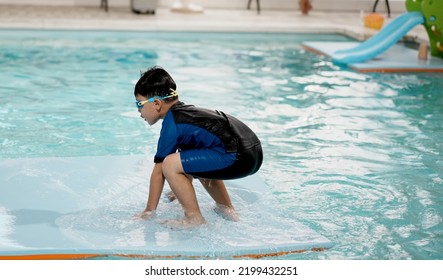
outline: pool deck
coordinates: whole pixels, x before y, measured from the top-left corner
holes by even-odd
[[[41,6],[19,5],[0,5],[0,28],[5,29],[66,29],[89,30],[116,30],[159,31],[213,31],[272,32],[315,33],[337,33],[344,34],[362,41],[376,33],[375,30],[364,28],[359,13],[341,13],[312,11],[308,16],[304,16],[297,10],[286,11],[273,10],[269,11],[263,9],[259,16],[255,10],[226,9],[205,9],[204,13],[182,13],[172,12],[167,8],[158,8],[155,15],[140,15],[132,13],[129,8],[119,7],[111,7],[107,13],[98,7],[68,6]],[[407,39],[411,41],[428,42],[428,37],[423,26],[418,26],[408,33]],[[393,14],[390,18],[394,18],[397,14]]]

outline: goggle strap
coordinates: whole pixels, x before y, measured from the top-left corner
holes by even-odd
[[[177,96],[178,96],[178,92],[175,90],[171,88],[170,87],[170,91],[171,91],[169,95],[161,97],[159,96],[155,96],[148,99],[144,101],[136,101],[136,104],[138,108],[140,108],[145,104],[150,102],[154,102],[155,99],[159,99],[162,100],[170,98]]]
[[[156,99],[165,100],[163,99],[168,99],[173,97],[178,96],[178,92],[176,90],[170,89],[171,90],[171,94],[167,95],[168,96],[159,97],[157,96],[149,98],[150,102],[152,102]]]

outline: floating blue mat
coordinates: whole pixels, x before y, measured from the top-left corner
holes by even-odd
[[[418,51],[399,44],[395,44],[386,51],[380,54],[373,59],[363,62],[345,64],[349,67],[360,72],[443,72],[443,59],[431,56],[425,61],[418,59]],[[310,51],[333,58],[336,52],[347,50],[357,47],[361,43],[355,42],[303,42],[303,47]]]
[[[174,230],[161,225],[160,220],[182,217],[183,213],[178,201],[168,202],[166,196],[160,203],[155,217],[148,221],[134,219],[133,215],[144,209],[148,193],[148,183],[152,166],[151,159],[144,156],[107,156],[102,157],[44,158],[14,159],[0,160],[0,259],[63,259],[116,256],[142,258],[224,258],[273,256],[282,254],[329,248],[333,245],[329,240],[303,225],[294,218],[300,213],[292,213],[279,208],[269,189],[258,175],[226,182],[232,200],[241,218],[239,222],[227,221],[213,211],[214,203],[196,179],[194,183],[202,212],[207,221],[206,225],[191,229]]]

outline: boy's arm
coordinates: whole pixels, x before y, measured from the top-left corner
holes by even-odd
[[[162,163],[156,163],[154,166],[151,176],[150,183],[149,196],[147,204],[145,211],[152,211],[156,210],[161,196],[162,192],[164,186],[165,178],[163,175],[162,167]]]
[[[162,163],[156,163],[153,168],[150,180],[150,184],[149,193],[148,199],[146,207],[144,211],[138,215],[139,218],[148,219],[153,215],[158,205],[162,192],[164,186],[165,178],[162,171]]]

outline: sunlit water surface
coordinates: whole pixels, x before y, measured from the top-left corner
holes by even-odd
[[[346,41],[350,39],[336,35],[191,33],[93,32],[53,31],[5,31],[0,31],[0,158],[124,155],[146,154],[150,158],[155,151],[160,125],[150,127],[140,119],[134,105],[133,88],[142,71],[153,65],[161,65],[169,71],[177,82],[181,100],[200,106],[219,109],[236,116],[252,127],[262,141],[266,158],[259,174],[264,179],[283,210],[295,214],[299,221],[333,241],[336,246],[324,252],[310,252],[279,257],[290,259],[443,259],[443,124],[443,76],[439,74],[362,74],[333,64],[323,57],[304,51],[300,43],[305,40]]]

